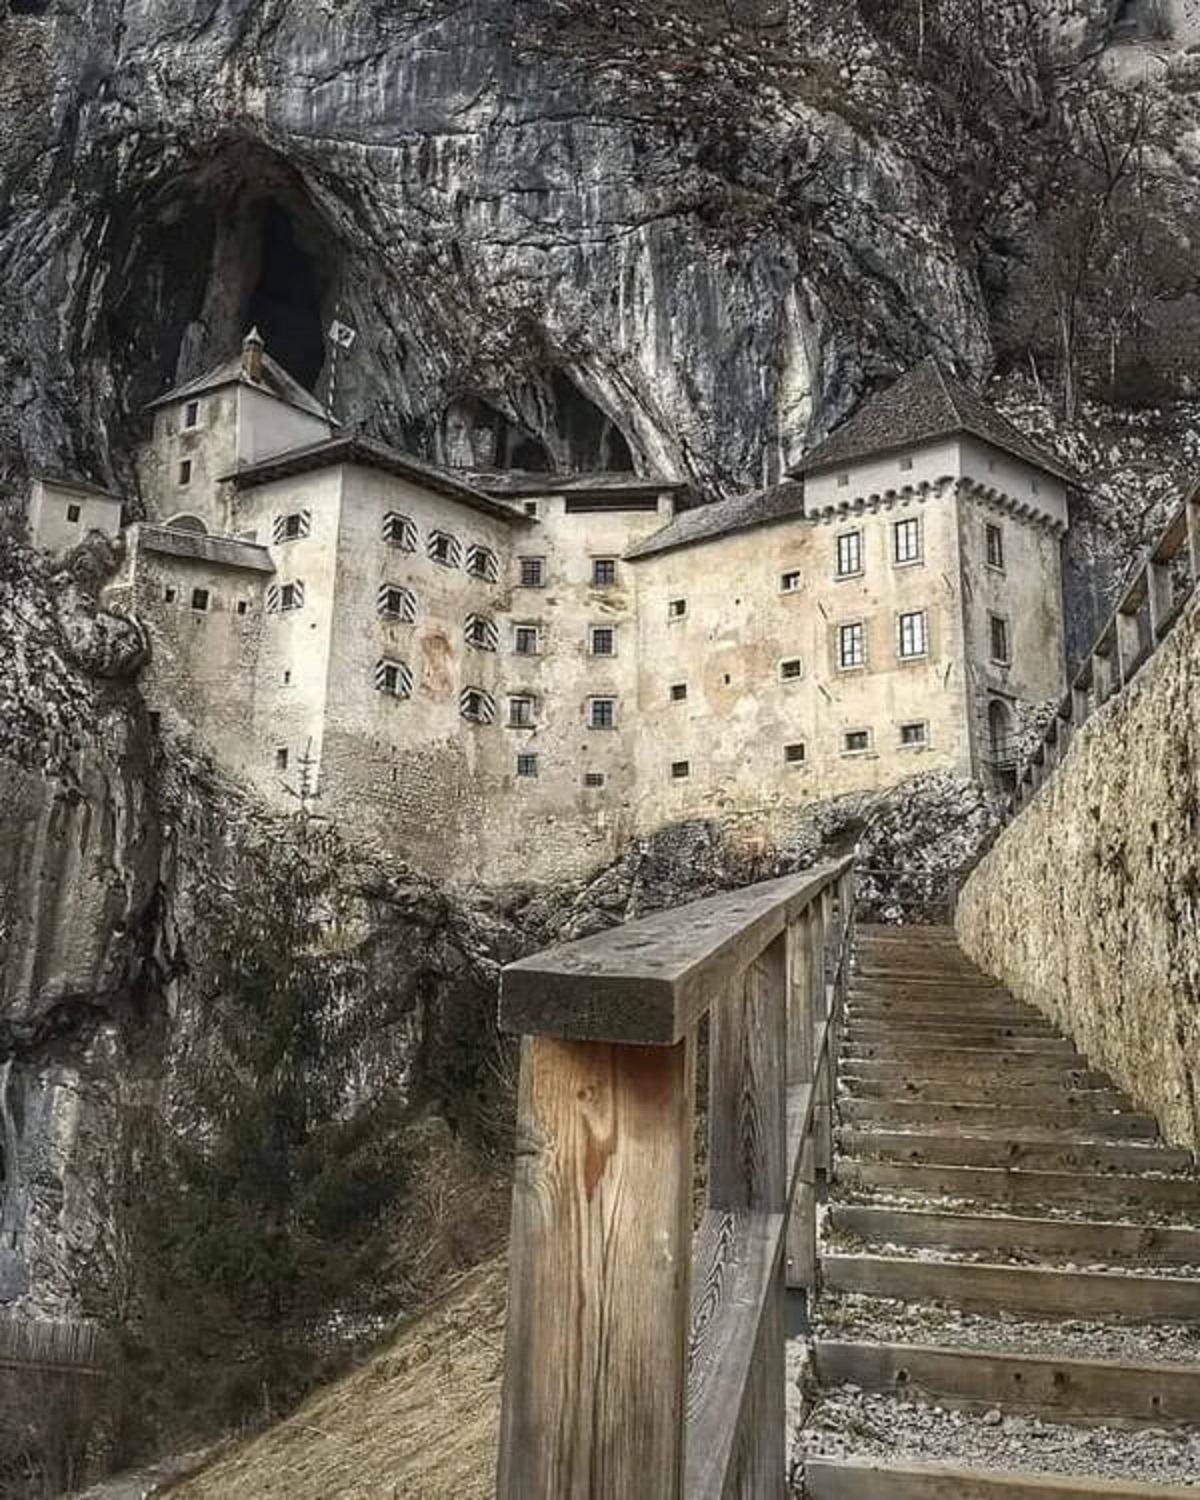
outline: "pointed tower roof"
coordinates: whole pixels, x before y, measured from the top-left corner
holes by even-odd
[[[238,354],[190,381],[173,388],[149,403],[148,410],[196,397],[230,385],[240,384],[262,392],[333,425],[335,420],[319,401],[266,352],[261,334],[256,327],[247,335]],[[255,378],[248,369],[245,354],[249,348],[258,354],[259,374]]]
[[[840,468],[878,454],[909,448],[944,437],[965,432],[1073,485],[1079,477],[1046,449],[1030,440],[972,389],[946,373],[937,358],[931,355],[887,388],[863,402],[855,412],[806,455],[792,471],[795,476],[812,475],[835,467]]]

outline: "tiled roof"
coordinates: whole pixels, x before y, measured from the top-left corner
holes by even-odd
[[[664,528],[629,549],[625,555],[632,560],[804,514],[804,485],[797,480],[786,480],[780,484],[755,492],[699,506],[681,513]]]
[[[414,481],[435,492],[457,500],[485,514],[509,523],[532,524],[522,512],[500,502],[459,478],[451,471],[357,433],[341,432],[327,440],[286,451],[241,467],[222,477],[231,480],[238,489],[250,489],[281,478],[343,464],[355,464],[394,474]]]
[[[274,397],[332,424],[334,420],[320,402],[263,350],[262,355],[262,379],[252,379],[245,371],[241,354],[226,361],[193,380],[172,389],[149,404],[149,409],[190,399],[232,384],[241,384]]]
[[[138,544],[142,550],[263,573],[272,573],[275,567],[265,546],[235,538],[141,523],[136,530]]]
[[[936,358],[931,356],[884,390],[868,399],[845,421],[803,458],[792,472],[800,476],[847,465],[876,454],[907,448],[956,433],[966,432],[1072,484],[1078,478],[1050,452],[1036,445],[965,384],[946,374]]]

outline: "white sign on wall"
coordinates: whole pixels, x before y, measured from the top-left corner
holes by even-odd
[[[357,331],[347,324],[335,319],[330,326],[328,333],[330,340],[339,347],[347,350],[352,347],[357,337]]]

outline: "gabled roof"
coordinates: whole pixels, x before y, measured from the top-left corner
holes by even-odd
[[[627,550],[626,557],[630,559],[642,558],[740,531],[748,530],[804,514],[804,485],[798,480],[786,480],[781,483],[755,492],[699,506],[681,513],[665,527]]]
[[[240,353],[193,380],[172,389],[149,404],[148,410],[194,398],[229,385],[244,385],[287,403],[334,426],[334,419],[321,403],[268,354],[264,350],[261,354],[262,379],[254,379],[247,373]]]
[[[796,476],[809,475],[891,451],[900,450],[959,433],[967,433],[1069,483],[1078,483],[1078,476],[1052,454],[1029,439],[969,387],[945,373],[936,357],[930,356],[884,390],[869,398],[823,441],[810,451],[792,471]]]
[[[521,512],[492,498],[443,468],[357,433],[343,431],[326,440],[286,451],[241,467],[222,477],[233,482],[237,489],[251,489],[279,479],[339,465],[359,465],[406,478],[492,517],[509,523],[536,524]]]

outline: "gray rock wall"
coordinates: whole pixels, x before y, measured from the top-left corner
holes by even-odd
[[[959,936],[968,955],[1073,1037],[1081,1051],[1156,1117],[1170,1141],[1200,1150],[1200,607],[1194,600],[1165,643],[1128,687],[1087,723],[1055,773],[1001,837],[967,882],[958,909]]]

